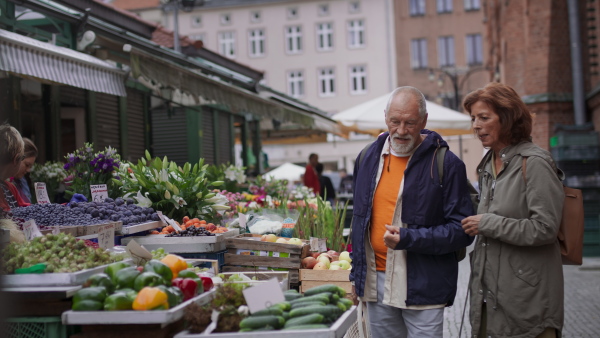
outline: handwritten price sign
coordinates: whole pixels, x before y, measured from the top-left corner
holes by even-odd
[[[47,191],[46,184],[42,182],[36,182],[34,185],[36,197],[39,204],[46,204],[50,203],[50,200]]]
[[[114,246],[114,242],[115,224],[111,223],[100,228],[98,234],[98,241],[99,247],[107,249],[107,248],[111,248]]]
[[[23,231],[27,240],[29,241],[36,237],[41,237],[43,236],[38,227],[35,221],[36,220],[30,219],[23,224]]]
[[[105,184],[100,184],[98,185],[90,185],[90,189],[92,200],[95,202],[103,202],[108,196],[107,185]]]

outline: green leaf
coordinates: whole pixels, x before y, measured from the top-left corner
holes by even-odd
[[[209,185],[214,186],[220,186],[224,184],[224,181],[216,181],[214,182],[213,182]]]
[[[169,162],[168,161],[167,156],[164,156],[164,158],[162,164],[162,169],[167,169],[168,167]]]
[[[149,162],[151,160],[151,156],[148,150],[146,148],[145,153],[146,158]]]

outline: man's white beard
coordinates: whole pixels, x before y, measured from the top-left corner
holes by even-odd
[[[394,152],[401,155],[406,155],[408,154],[414,149],[415,145],[415,139],[409,134],[402,136],[398,135],[400,134],[395,133],[391,138],[391,146]],[[395,137],[396,138],[410,139],[410,142],[406,144],[401,144],[394,142]]]

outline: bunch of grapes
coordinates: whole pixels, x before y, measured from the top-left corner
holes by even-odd
[[[168,253],[165,252],[163,248],[159,248],[155,250],[153,250],[151,251],[152,257],[152,259],[158,260],[162,260],[163,258],[167,256]]]
[[[94,248],[87,246],[83,240],[79,240],[71,235],[62,233],[57,235],[49,234],[41,237],[37,237],[30,241],[25,243],[12,243],[4,248],[1,254],[3,272],[9,274],[13,273],[17,268],[27,268],[39,263],[46,263],[47,265],[45,272],[50,273],[55,272],[62,273],[73,272],[91,268],[107,264],[124,259],[124,255],[112,255],[106,250],[99,248]]]
[[[188,228],[179,232],[173,232],[165,236],[166,237],[184,237],[203,236],[215,236],[215,234],[210,232],[204,227],[198,227],[192,226]]]

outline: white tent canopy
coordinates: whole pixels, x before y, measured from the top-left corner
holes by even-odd
[[[272,177],[279,180],[284,179],[288,180],[290,182],[299,181],[301,177],[305,172],[305,168],[292,163],[286,162],[278,167],[264,174],[263,177],[268,180]]]
[[[382,96],[368,101],[334,115],[333,119],[339,121],[345,126],[360,132],[376,135],[388,130],[385,121],[385,110],[389,96],[388,94]],[[467,134],[471,133],[471,121],[469,116],[429,101],[426,104],[428,115],[428,120],[426,128],[437,132],[443,135],[452,135]]]

